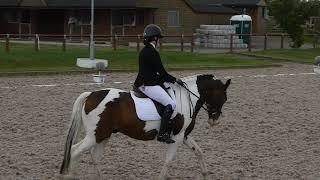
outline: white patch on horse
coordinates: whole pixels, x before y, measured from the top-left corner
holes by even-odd
[[[162,121],[145,121],[145,124],[144,131],[147,132],[151,130],[156,129],[158,132],[160,128],[160,122]]]
[[[98,106],[88,114],[86,114],[83,106],[82,114],[84,126],[87,133],[94,133],[98,123],[100,119],[100,114],[105,110],[106,106],[105,106],[108,102],[112,101],[116,98],[119,98],[120,95],[119,92],[123,92],[123,91],[116,89],[106,89],[110,91],[109,92],[106,97],[102,100]]]

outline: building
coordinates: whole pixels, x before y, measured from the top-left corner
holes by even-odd
[[[140,34],[145,26],[150,23],[155,23],[160,25],[166,34],[175,35],[183,33],[190,36],[200,24],[229,24],[229,20],[232,15],[239,14],[245,10],[253,19],[253,33],[263,32],[265,8],[266,5],[264,0],[95,0],[95,34],[104,35],[120,34],[127,35],[133,35]],[[8,33],[13,34],[70,34],[74,35],[85,34],[89,34],[90,14],[90,0],[0,0],[0,34],[4,34]]]

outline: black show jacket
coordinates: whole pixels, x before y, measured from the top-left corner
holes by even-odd
[[[171,75],[167,73],[162,64],[160,56],[158,52],[151,44],[147,44],[141,51],[139,55],[139,72],[135,81],[134,84],[137,88],[143,85],[148,86],[160,85],[164,83],[165,82],[169,82],[174,83],[177,79]]]

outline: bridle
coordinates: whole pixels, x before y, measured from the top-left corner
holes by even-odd
[[[195,118],[197,115],[200,109],[202,108],[206,111],[207,111],[208,114],[210,114],[210,112],[208,108],[208,107],[203,106],[205,105],[204,99],[200,97],[194,93],[189,89],[188,88],[186,83],[184,81],[183,84],[184,85],[178,84],[190,93],[189,96],[189,101],[191,105],[190,110],[190,118]],[[196,101],[196,105],[193,109],[193,106],[190,95],[191,94],[197,98],[198,98],[197,103]],[[214,114],[219,113],[221,114],[222,112],[215,111],[214,113],[213,111]],[[191,106],[193,110],[193,113],[191,113]]]

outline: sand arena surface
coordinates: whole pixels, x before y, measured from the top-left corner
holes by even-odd
[[[238,70],[221,70],[172,72],[172,74],[180,77],[202,73],[212,73],[219,77],[234,76],[228,91],[228,100],[223,109],[223,115],[220,119],[220,124],[211,129],[206,121],[208,117],[202,109],[199,115],[192,135],[202,149],[204,153],[209,172],[209,179],[313,179],[320,176],[320,134],[319,105],[320,99],[320,79],[319,75],[306,74],[294,75],[290,73],[312,73],[312,65],[285,64],[282,68],[246,69]],[[0,107],[1,111],[0,132],[0,179],[57,179],[59,175],[59,170],[62,160],[66,133],[73,102],[81,92],[96,90],[106,87],[114,87],[129,90],[136,73],[108,73],[107,82],[103,87],[95,85],[79,84],[73,83],[87,83],[92,81],[91,75],[70,75],[27,77],[0,77]],[[159,175],[164,159],[166,145],[156,142],[144,142],[131,139],[121,134],[114,134],[106,145],[104,156],[99,163],[104,179],[154,179]],[[169,178],[174,179],[200,179],[199,165],[193,153],[181,144],[175,159],[169,169]],[[80,166],[77,170],[81,179],[93,179],[96,172],[93,165],[89,153],[81,155]],[[30,86],[41,84],[58,84],[48,87]],[[252,76],[254,75],[269,75],[265,76]],[[277,74],[287,74],[275,76]]]

